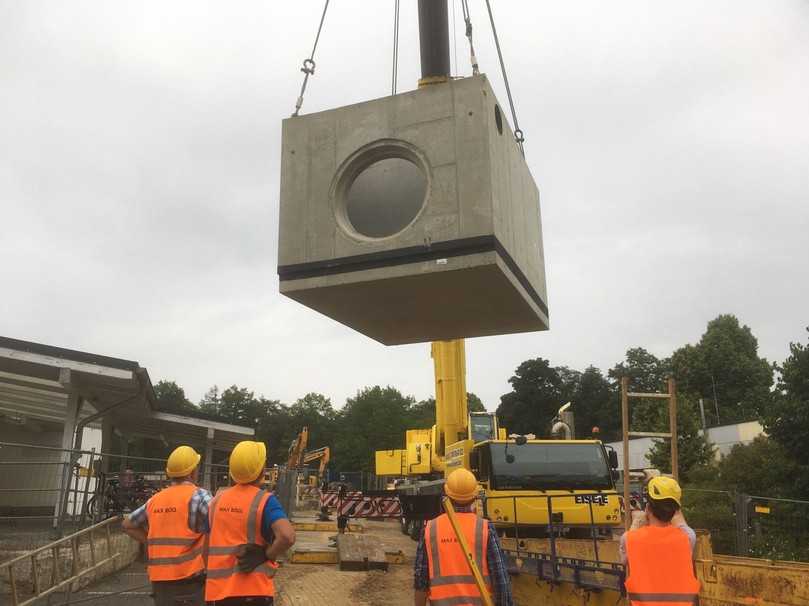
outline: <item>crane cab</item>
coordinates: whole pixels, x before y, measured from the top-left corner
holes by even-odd
[[[606,528],[620,525],[622,520],[620,500],[614,485],[613,470],[617,463],[616,457],[597,440],[528,440],[524,438],[516,440],[499,439],[476,442],[470,439],[457,442],[448,449],[446,460],[446,474],[459,467],[470,469],[477,477],[481,486],[480,511],[507,534],[510,528],[519,526],[520,536],[530,536],[532,528],[539,537],[547,530],[551,521],[556,528],[562,527],[574,535],[577,527],[588,536],[593,526]]]

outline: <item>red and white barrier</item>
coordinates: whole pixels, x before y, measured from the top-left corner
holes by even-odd
[[[321,492],[320,506],[336,510],[337,515],[353,518],[399,518],[402,514],[401,505],[397,496],[366,496],[361,492],[346,492],[341,500],[338,491]]]

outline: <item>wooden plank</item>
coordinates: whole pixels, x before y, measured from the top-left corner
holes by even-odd
[[[622,439],[623,461],[623,484],[624,502],[626,505],[626,511],[624,515],[624,521],[625,529],[628,530],[630,526],[631,515],[628,505],[630,502],[630,490],[629,481],[630,477],[629,444],[630,419],[629,414],[628,391],[629,378],[625,376],[621,378],[621,398],[622,420]]]
[[[667,399],[671,396],[666,393],[643,393],[629,392],[626,396],[633,398],[656,399]]]
[[[340,570],[388,570],[389,565],[386,553],[379,538],[371,535],[342,534],[337,537],[338,562]]]
[[[668,433],[660,432],[637,432],[633,431],[628,433],[628,437],[636,437],[665,438],[667,439],[672,437],[672,434]]]

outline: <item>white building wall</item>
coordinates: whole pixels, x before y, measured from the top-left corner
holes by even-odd
[[[10,443],[60,448],[63,426],[51,423],[35,428],[0,421],[0,472],[0,489],[16,489],[11,492],[0,491],[0,510],[7,508],[16,508],[53,507],[56,503],[63,467],[59,464],[61,451],[4,445]],[[100,452],[101,438],[101,430],[87,427],[83,436],[84,449],[96,448]],[[79,464],[85,466],[89,465],[89,454],[80,459]],[[90,479],[90,491],[94,488],[95,479]],[[55,489],[46,491],[42,489]]]
[[[752,421],[737,424],[715,427],[707,429],[707,438],[710,443],[715,446],[716,461],[730,453],[734,445],[751,443],[755,438],[761,435],[765,435],[763,427],[758,421]],[[652,450],[655,440],[651,438],[637,438],[629,441],[630,455],[630,470],[637,470],[646,468],[650,466],[647,456]],[[619,463],[619,469],[624,470],[623,457],[623,446],[621,441],[608,443],[617,451]]]

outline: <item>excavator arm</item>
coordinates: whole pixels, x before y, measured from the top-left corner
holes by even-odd
[[[313,461],[320,460],[318,472],[318,478],[322,479],[327,465],[330,459],[330,447],[323,447],[312,451],[306,452],[303,457],[303,463],[307,464]]]
[[[288,454],[287,469],[295,469],[301,466],[303,457],[308,443],[308,427],[303,427],[301,431],[296,438],[292,442],[289,448]]]

